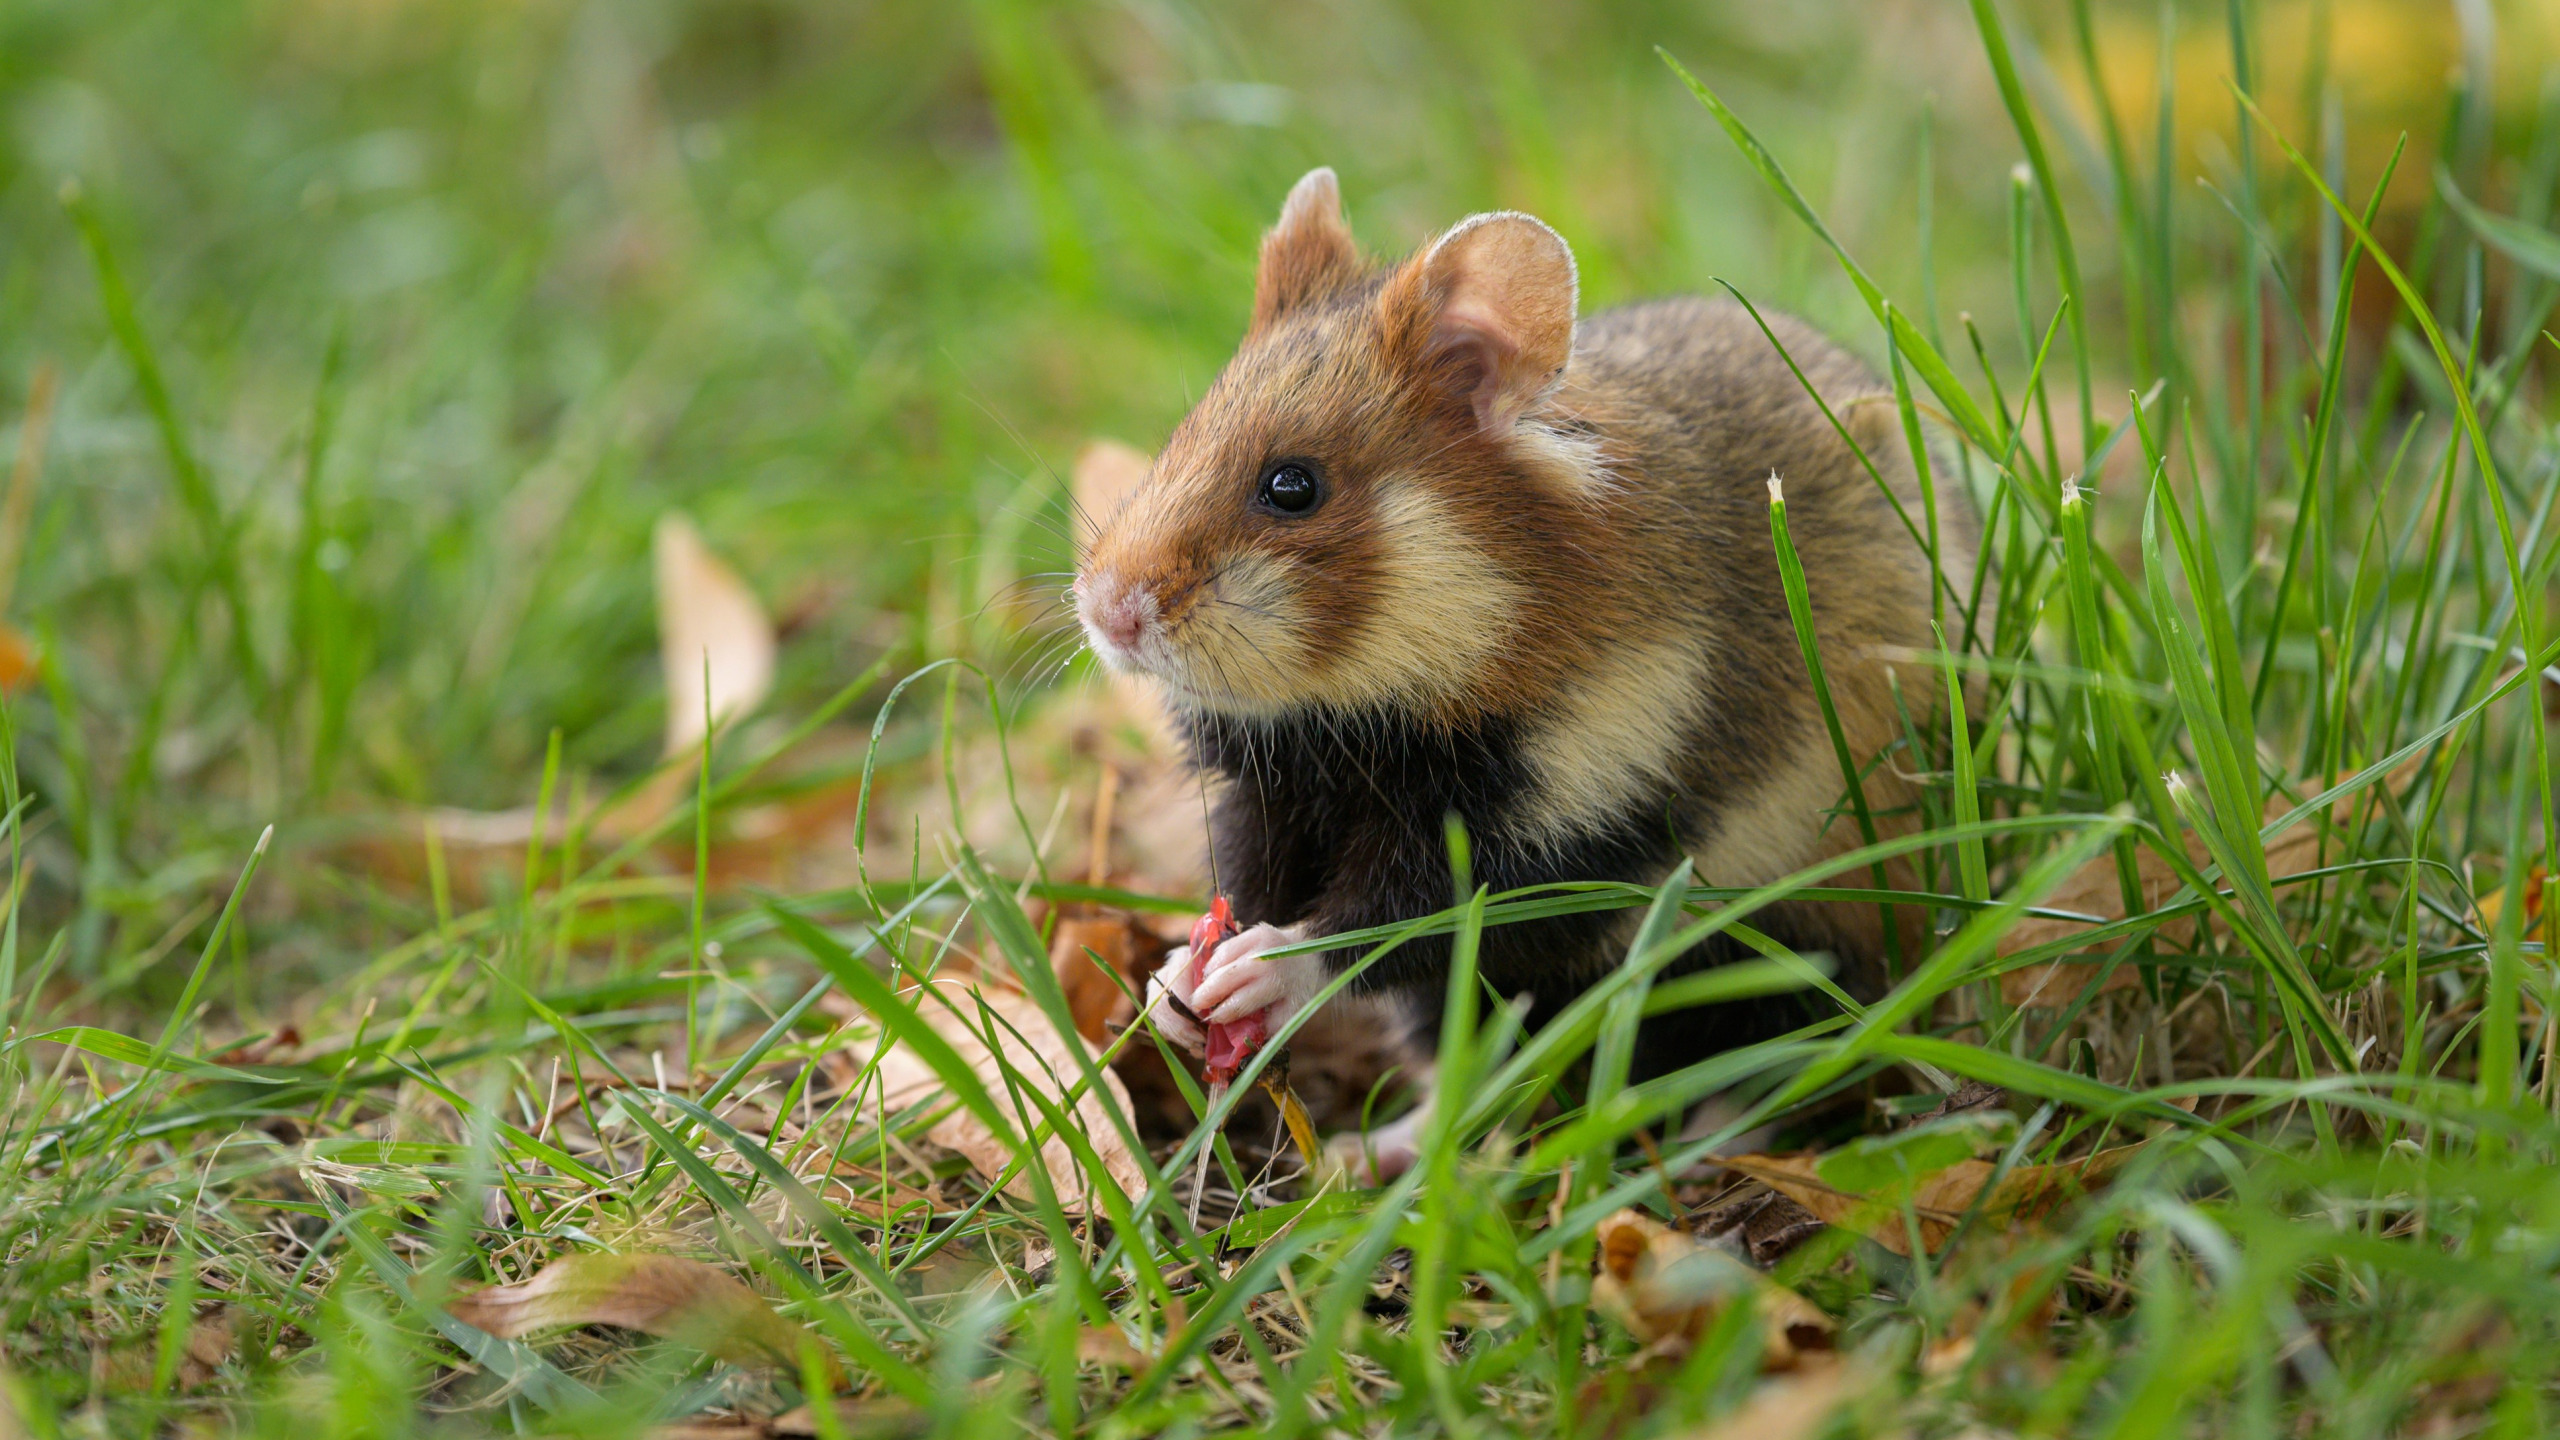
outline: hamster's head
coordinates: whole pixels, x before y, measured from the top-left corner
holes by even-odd
[[[1154,677],[1177,705],[1243,716],[1383,708],[1443,716],[1482,710],[1501,691],[1507,659],[1553,642],[1538,629],[1559,624],[1552,583],[1607,487],[1595,446],[1556,412],[1575,336],[1576,274],[1569,247],[1546,225],[1516,212],[1472,216],[1391,268],[1368,264],[1344,224],[1334,172],[1318,168],[1295,185],[1261,250],[1251,323],[1238,352],[1167,441],[1147,478],[1099,525],[1071,591],[1086,638],[1107,667]]]

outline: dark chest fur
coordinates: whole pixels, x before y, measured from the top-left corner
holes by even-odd
[[[1444,819],[1454,813],[1466,824],[1474,879],[1495,893],[1558,882],[1605,880],[1653,883],[1669,872],[1682,851],[1678,797],[1667,790],[1560,844],[1525,844],[1510,822],[1534,783],[1513,722],[1498,719],[1461,729],[1442,729],[1387,715],[1327,713],[1272,721],[1194,714],[1183,722],[1198,765],[1219,779],[1213,830],[1221,882],[1245,923],[1310,924],[1317,933],[1335,933],[1404,921],[1445,909],[1456,900]],[[1480,971],[1498,994],[1533,996],[1533,1024],[1561,1007],[1618,960],[1631,912],[1605,911],[1489,927],[1480,950]],[[1651,1027],[1638,1057],[1641,1070],[1658,1071],[1769,1031],[1773,1010],[1726,1007],[1688,1013],[1679,1025]],[[1364,975],[1365,988],[1405,992],[1420,1002],[1418,1018],[1435,1019],[1450,957],[1445,936],[1411,940]],[[1728,948],[1712,945],[1683,960],[1683,970],[1729,958]],[[1344,950],[1328,957],[1340,969],[1361,958]]]

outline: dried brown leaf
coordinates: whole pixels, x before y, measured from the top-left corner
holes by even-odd
[[[2485,931],[2497,925],[2510,895],[2521,889],[2524,897],[2523,923],[2528,932],[2542,920],[2543,900],[2548,874],[2544,866],[2536,864],[2527,869],[2522,886],[2512,883],[2475,898],[2474,906],[2479,927]]]
[[[502,1339],[515,1339],[543,1329],[594,1324],[614,1325],[678,1341],[734,1363],[795,1366],[806,1332],[774,1311],[766,1301],[727,1272],[699,1260],[663,1254],[581,1253],[553,1262],[527,1281],[481,1288],[447,1302],[450,1315]]]
[[[759,600],[731,567],[711,553],[688,518],[671,511],[659,518],[653,538],[654,573],[662,667],[669,699],[664,753],[670,757],[689,753],[701,743],[707,723],[722,724],[760,705],[772,686],[777,648],[773,626]]]
[[[1918,1360],[1918,1368],[1923,1376],[1934,1379],[1958,1373],[1971,1360],[1978,1347],[1977,1338],[1971,1334],[1948,1334],[1934,1339],[1924,1348]]]
[[[277,1030],[250,1044],[235,1046],[208,1058],[210,1063],[229,1066],[238,1066],[278,1062],[279,1056],[288,1055],[302,1045],[303,1041],[297,1027],[288,1023]]]
[[[1087,1326],[1078,1333],[1077,1354],[1080,1361],[1137,1373],[1146,1370],[1153,1362],[1152,1358],[1135,1347],[1122,1332],[1114,1328]]]
[[[237,1348],[238,1315],[230,1307],[225,1306],[193,1320],[185,1338],[177,1374],[177,1382],[182,1391],[193,1392],[211,1383],[223,1365],[233,1357]]]
[[[177,1393],[195,1393],[215,1381],[223,1364],[233,1358],[237,1347],[238,1315],[232,1307],[219,1304],[205,1314],[192,1318],[182,1339],[171,1381]],[[95,1358],[104,1367],[101,1377],[104,1386],[119,1391],[145,1391],[158,1383],[159,1335],[155,1327],[122,1336]],[[7,1428],[6,1393],[0,1391],[0,1440],[12,1440],[15,1433]]]
[[[1129,1019],[1135,1012],[1128,993],[1112,976],[1132,985],[1139,984],[1168,947],[1133,916],[1122,911],[1098,915],[1061,917],[1055,928],[1051,950],[1052,964],[1066,996],[1077,1030],[1087,1041],[1102,1041],[1112,1021]]]
[[[1982,1223],[1993,1226],[2026,1225],[2042,1219],[2067,1201],[2101,1186],[2143,1147],[2138,1144],[2110,1148],[2080,1160],[2014,1168],[1983,1196],[1997,1168],[1989,1159],[1967,1159],[1923,1178],[1910,1194],[1923,1242],[1933,1253],[1943,1247],[1979,1198]],[[1791,1155],[1748,1155],[1723,1158],[1716,1163],[1769,1185],[1831,1225],[1854,1230],[1900,1255],[1911,1253],[1903,1206],[1892,1198],[1840,1191],[1824,1181],[1819,1172],[1821,1156],[1810,1152]]]
[[[1064,1110],[1066,1093],[1082,1076],[1065,1040],[1034,1001],[1017,991],[964,978],[940,978],[931,983],[932,995],[915,995],[918,1013],[982,1080],[991,1094],[1002,1097],[1016,1084],[1036,1087]],[[965,1156],[980,1174],[992,1180],[1002,1174],[1015,1158],[1011,1147],[966,1108],[955,1108],[928,1128],[927,1138]],[[1143,1174],[1099,1095],[1087,1089],[1070,1111],[1105,1168],[1126,1193],[1134,1195],[1146,1188]],[[930,1066],[905,1046],[891,1046],[881,1058],[879,1069],[886,1107],[892,1113],[939,1094],[945,1088]],[[1051,1135],[1039,1155],[1063,1203],[1077,1209],[1097,1208],[1083,1170],[1065,1139]],[[1128,1114],[1128,1094],[1117,1076],[1105,1068],[1100,1077],[1123,1114]],[[1016,1174],[1005,1188],[1018,1199],[1033,1201],[1038,1193],[1027,1172]],[[995,1014],[994,1044],[981,1032],[980,1003]]]
[[[1766,1270],[1825,1228],[1819,1218],[1781,1193],[1765,1187],[1746,1184],[1735,1189],[1710,1208],[1692,1214],[1687,1226],[1692,1233],[1740,1251],[1758,1268]]]
[[[660,516],[653,535],[653,569],[662,669],[668,705],[662,754],[672,760],[698,750],[707,732],[753,710],[771,690],[778,646],[775,629],[761,603],[732,568],[711,552],[688,517],[672,510]],[[596,829],[608,838],[638,834],[665,816],[696,781],[691,767],[669,763],[623,803],[597,818]]]
[[[1683,1351],[1695,1344],[1726,1306],[1739,1300],[1757,1305],[1764,1327],[1763,1370],[1780,1371],[1796,1368],[1807,1354],[1831,1349],[1835,1325],[1829,1316],[1801,1296],[1771,1280],[1724,1250],[1709,1247],[1630,1208],[1608,1217],[1597,1227],[1598,1255],[1590,1301],[1652,1350]]]
[[[1122,442],[1107,438],[1090,439],[1074,460],[1071,481],[1077,514],[1075,532],[1079,551],[1092,542],[1100,525],[1110,518],[1126,498],[1145,480],[1153,465],[1152,457]]]
[[[36,656],[32,645],[19,631],[0,620],[0,692],[14,692],[32,680],[36,672]]]

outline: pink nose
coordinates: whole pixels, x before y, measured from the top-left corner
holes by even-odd
[[[1104,581],[1087,586],[1086,621],[1096,634],[1113,646],[1124,650],[1136,648],[1156,610],[1152,595],[1141,586]]]

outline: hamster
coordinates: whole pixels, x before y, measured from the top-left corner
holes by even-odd
[[[1165,1032],[1196,1051],[1196,1015],[1229,1024],[1261,1011],[1275,1027],[1359,955],[1348,950],[1260,960],[1272,947],[1433,913],[1454,903],[1443,817],[1464,819],[1476,881],[1498,891],[1567,880],[1659,883],[1685,855],[1703,885],[1762,884],[1862,842],[1785,604],[1767,520],[1771,478],[1781,479],[1834,701],[1880,827],[1910,826],[1917,767],[1883,754],[1903,732],[1888,671],[1899,664],[1902,701],[1925,725],[1944,682],[1909,655],[1933,649],[1928,555],[1743,307],[1687,296],[1578,316],[1576,262],[1562,237],[1524,213],[1476,214],[1391,266],[1365,260],[1343,220],[1337,177],[1319,168],[1296,184],[1261,248],[1250,322],[1239,349],[1089,546],[1069,592],[1088,644],[1108,669],[1147,677],[1161,691],[1214,795],[1213,850],[1244,930],[1214,952],[1195,991],[1181,950],[1156,979],[1185,1005],[1154,1007]],[[1621,961],[1638,912],[1620,910],[1487,928],[1480,972],[1498,994],[1531,996],[1533,1026]],[[1921,495],[1894,403],[1872,371],[1798,321],[1770,314],[1769,325],[1918,523]],[[1635,1057],[1639,1074],[1661,1073],[1805,1018],[1794,998],[1683,1011],[1648,1021]],[[1830,952],[1852,990],[1876,988],[1885,934],[1877,906],[1805,902],[1766,910],[1753,923],[1802,953]],[[1416,1018],[1436,1017],[1450,959],[1446,937],[1411,941],[1364,974],[1363,989],[1418,998]],[[1940,486],[1942,557],[1960,596],[1969,587],[1979,530],[1953,485]],[[1680,966],[1711,965],[1736,953],[1710,944]]]

